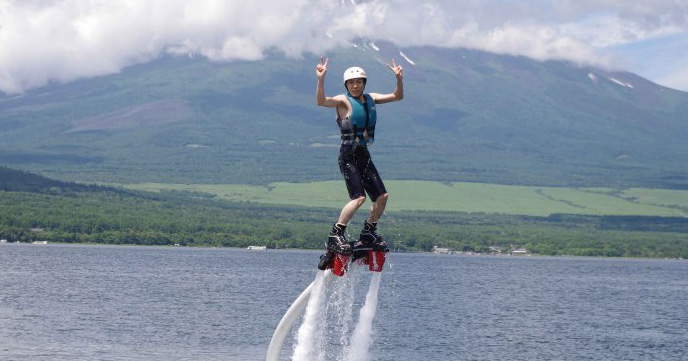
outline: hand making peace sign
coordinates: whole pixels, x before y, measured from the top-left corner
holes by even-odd
[[[395,74],[398,80],[403,78],[403,68],[401,65],[397,65],[394,58],[393,60],[392,58],[392,64],[386,64]]]
[[[321,55],[320,61],[316,66],[316,75],[318,79],[322,79],[324,78],[327,71],[328,61],[329,63],[329,58],[325,58]]]

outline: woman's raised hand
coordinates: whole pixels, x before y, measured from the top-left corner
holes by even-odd
[[[316,75],[318,79],[322,79],[324,78],[327,71],[328,61],[329,63],[329,58],[324,58],[322,55],[319,62],[316,66]]]
[[[390,64],[386,64],[395,74],[396,77],[400,79],[403,78],[403,67],[399,65],[396,64],[395,59],[392,59],[392,62],[390,66]]]

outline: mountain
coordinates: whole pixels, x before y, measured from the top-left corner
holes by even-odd
[[[344,92],[340,74],[350,65],[362,66],[369,74],[368,91],[386,93],[394,90],[394,77],[384,64],[394,58],[405,67],[405,100],[379,106],[376,140],[371,152],[384,178],[536,185],[688,188],[688,115],[688,93],[665,88],[633,74],[579,66],[559,61],[538,62],[530,59],[471,50],[430,47],[398,48],[392,44],[361,41],[357,46],[328,53],[331,60],[325,88],[329,96]],[[315,107],[315,66],[319,56],[308,54],[297,60],[274,52],[261,61],[218,63],[199,57],[162,57],[152,62],[127,68],[118,74],[47,87],[18,96],[0,96],[0,164],[66,180],[120,182],[227,183],[265,184],[277,181],[298,182],[341,178],[337,166],[338,131],[332,109]]]

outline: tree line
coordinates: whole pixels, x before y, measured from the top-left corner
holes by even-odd
[[[57,181],[0,166],[0,238],[12,242],[29,242],[40,241],[76,243],[243,247],[258,245],[274,248],[323,249],[329,229],[338,216],[338,210],[307,207],[266,205],[244,202],[233,202],[211,199],[197,192],[177,191],[154,193]],[[676,217],[555,215],[544,217],[475,213],[445,212],[389,212],[384,217],[379,228],[392,249],[400,251],[430,251],[436,246],[458,251],[489,253],[499,245],[504,252],[516,246],[535,254],[622,257],[657,257],[688,258],[688,218]],[[350,227],[350,236],[354,240],[365,215],[361,211]]]
[[[240,247],[256,245],[278,248],[323,249],[330,226],[336,219],[337,211],[330,209],[276,206],[202,199],[183,192],[160,194],[102,189],[77,192],[51,191],[40,193],[0,191],[0,238],[13,242],[27,242],[42,241],[76,243]],[[399,251],[430,251],[435,246],[468,252],[494,252],[492,247],[501,246],[505,251],[514,246],[523,247],[533,254],[623,257],[659,257],[688,258],[688,222],[683,218],[651,217],[602,217],[571,215],[555,215],[543,217],[447,212],[399,212],[386,214],[381,223],[381,231],[392,248]],[[363,219],[361,215],[352,222],[349,235],[354,238]]]

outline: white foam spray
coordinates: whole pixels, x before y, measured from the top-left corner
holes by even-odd
[[[373,321],[377,310],[378,302],[378,294],[381,277],[381,273],[374,272],[366,297],[365,303],[360,311],[358,322],[353,332],[348,353],[347,361],[371,361],[370,349],[373,339]]]
[[[355,295],[355,285],[356,277],[352,277],[352,268],[350,267],[349,271],[345,277],[332,279],[331,287],[328,287],[326,313],[324,321],[327,323],[327,338],[329,341],[325,352],[327,356],[326,361],[343,361],[344,354],[343,349],[348,344],[353,322],[353,315]]]
[[[304,319],[298,331],[296,342],[294,346],[294,352],[292,357],[292,361],[307,361],[323,359],[322,354],[324,340],[322,336],[324,331],[322,329],[324,322],[322,322],[323,316],[325,295],[324,291],[325,287],[325,272],[318,272],[315,279],[308,304],[306,308]]]
[[[373,320],[377,311],[378,295],[382,274],[374,271],[372,277],[364,303],[360,310],[358,320],[354,328],[354,311],[356,307],[356,290],[362,280],[362,274],[368,274],[366,265],[364,269],[352,264],[346,276],[342,277],[324,277],[325,272],[319,272],[316,276],[302,322],[297,332],[294,344],[294,352],[291,361],[371,361],[370,349],[372,345],[373,327]]]

